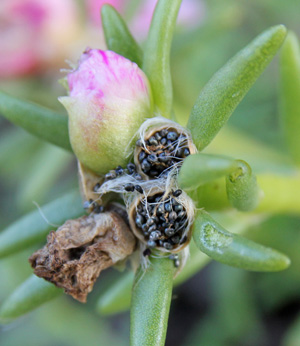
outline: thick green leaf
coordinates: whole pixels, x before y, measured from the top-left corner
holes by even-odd
[[[52,230],[63,224],[66,220],[76,218],[84,214],[81,197],[78,191],[74,191],[58,199],[53,201],[46,205],[41,207],[42,214],[38,209],[26,215],[12,224],[0,233],[0,258],[4,257],[26,248],[38,242],[46,240],[46,237],[50,230]]]
[[[72,151],[72,149],[69,141],[68,126],[68,118],[65,116],[33,103],[15,98],[0,91],[0,114],[16,125],[22,127],[30,133],[42,139],[65,149]]]
[[[172,38],[180,5],[182,0],[158,0],[152,20],[144,52],[143,68],[150,81],[152,87],[154,102],[158,111],[163,117],[171,117],[171,112],[173,100],[172,81],[170,67],[170,53]]]
[[[259,189],[257,183],[256,178],[251,169],[249,165],[244,161],[236,160],[236,164],[238,165],[238,169],[237,169],[226,177],[226,183],[227,195],[230,202],[232,206],[239,210],[244,211],[250,211],[256,208],[259,202]]]
[[[199,186],[217,179],[227,175],[237,168],[236,160],[224,156],[218,155],[212,155],[199,153],[197,154],[191,155],[185,159],[180,171],[178,179],[179,184],[182,189],[187,190],[193,190]]]
[[[34,275],[32,275],[24,282],[18,287],[14,291],[9,297],[5,300],[0,309],[0,320],[3,322],[9,321],[18,317],[28,312],[33,310],[46,302],[51,300],[57,297],[64,292],[63,290],[58,288],[54,285]]]
[[[143,54],[141,49],[131,34],[126,24],[120,15],[111,5],[105,4],[101,8],[102,23],[105,36],[107,48],[115,52],[136,63],[140,67],[142,66]]]
[[[151,260],[150,266],[145,271],[140,267],[136,274],[133,286],[131,306],[130,346],[148,346],[152,345],[159,346],[164,346],[165,342],[172,292],[174,270],[175,270],[173,261],[167,258],[159,258]]]
[[[202,90],[193,108],[189,119],[188,126],[191,132],[195,144],[200,151],[209,144],[226,122],[234,110],[250,88],[271,60],[281,45],[286,35],[286,28],[282,25],[278,25],[267,30],[260,35],[253,41],[236,55],[223,67],[215,74]]]
[[[287,145],[290,153],[294,161],[300,166],[300,101],[299,103],[300,95],[300,52],[299,43],[296,36],[293,32],[289,32],[282,48],[280,61],[281,79],[281,90],[280,94],[281,100],[281,116],[284,133]]]
[[[204,211],[199,211],[194,224],[193,239],[200,250],[215,260],[231,266],[254,271],[278,271],[286,269],[290,264],[289,258],[277,251],[263,246],[247,239],[227,231],[218,223]]]

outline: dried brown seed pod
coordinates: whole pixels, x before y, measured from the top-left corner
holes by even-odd
[[[33,254],[29,259],[36,275],[45,279],[55,284],[56,286],[64,288],[65,292],[71,295],[76,299],[82,302],[86,301],[87,294],[91,291],[95,282],[101,271],[125,259],[134,251],[136,244],[136,240],[126,222],[119,213],[113,211],[110,211],[99,214],[92,214],[73,220],[66,221],[56,232],[52,231],[47,238],[47,243],[44,247]]]
[[[145,179],[153,179],[157,178],[175,167],[180,167],[185,157],[196,152],[196,148],[192,141],[190,133],[184,128],[172,121],[159,117],[158,117],[147,120],[142,126],[139,132],[139,136],[134,153],[134,160],[138,173]]]
[[[194,217],[194,204],[184,191],[177,197],[172,194],[176,191],[167,186],[169,185],[158,185],[142,195],[136,197],[131,204],[129,208],[129,220],[131,228],[136,237],[147,247],[157,249],[163,252],[177,253],[184,249],[189,244],[191,237],[191,227]]]

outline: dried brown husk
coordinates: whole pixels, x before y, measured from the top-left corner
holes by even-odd
[[[47,243],[44,247],[33,254],[29,259],[36,275],[45,279],[55,284],[56,286],[64,288],[65,292],[69,294],[81,302],[86,302],[87,295],[92,289],[95,282],[101,271],[125,259],[134,251],[136,244],[136,240],[123,217],[115,211],[109,211],[99,214],[92,214],[73,220],[69,220],[56,231],[51,231],[47,238]]]
[[[99,194],[95,193],[94,188],[97,183],[101,184],[104,180],[104,178],[97,175],[95,173],[88,169],[84,166],[78,160],[78,167],[79,181],[80,191],[83,199],[87,201],[91,200],[96,201],[94,200],[99,200]]]

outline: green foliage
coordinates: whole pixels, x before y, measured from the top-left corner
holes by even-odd
[[[141,49],[135,40],[132,36],[126,24],[120,15],[111,5],[105,4],[101,8],[102,23],[105,36],[107,48],[115,52],[136,63],[140,67],[142,66],[143,54]]]
[[[131,305],[131,329],[130,342],[131,346],[149,345],[164,346],[166,334],[169,312],[172,294],[173,278],[175,269],[173,261],[167,258],[158,258],[152,260],[148,268],[144,270],[141,266],[137,271],[133,285]]]
[[[153,93],[154,103],[159,113],[166,118],[170,117],[173,104],[173,100],[172,83],[170,67],[170,50],[178,12],[181,4],[181,0],[158,0],[152,20],[144,52],[143,70],[149,78]]]
[[[199,249],[215,260],[228,265],[254,271],[278,271],[286,269],[290,264],[290,260],[284,255],[272,249],[268,248],[242,237],[227,231],[218,223],[204,211],[200,211],[195,219],[193,235],[194,240]]]
[[[286,34],[286,28],[282,25],[278,25],[267,30],[260,35],[236,55],[223,67],[215,74],[202,90],[193,108],[189,119],[188,126],[192,134],[193,140],[199,151],[204,149],[213,139],[228,119],[250,88],[266,67],[282,44]]]
[[[289,151],[294,161],[298,165],[300,165],[300,101],[299,103],[300,95],[300,52],[299,43],[296,36],[293,32],[289,32],[282,48],[280,61],[281,83],[281,90],[280,94],[281,100],[281,118],[286,142]]]
[[[0,114],[16,125],[20,126],[32,134],[42,139],[65,149],[72,151],[69,139],[68,130],[68,121],[67,117],[45,108],[30,102],[19,100],[0,91]]]

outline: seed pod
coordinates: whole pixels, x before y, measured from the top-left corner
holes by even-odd
[[[132,231],[138,239],[148,247],[155,248],[163,252],[168,252],[175,253],[179,252],[189,244],[191,237],[190,227],[193,221],[194,215],[194,204],[184,191],[180,196],[174,198],[172,191],[164,179],[164,183],[157,179],[157,185],[143,194],[139,195],[134,199],[129,207],[129,221]],[[184,212],[184,216],[181,215],[179,220],[176,212],[171,208],[175,208],[170,201],[173,198],[177,205],[181,205]],[[144,224],[141,224],[139,216],[141,212],[144,216]],[[171,212],[167,211],[166,205],[170,207]],[[163,210],[163,215],[161,214]]]
[[[185,157],[196,152],[196,148],[193,143],[190,134],[187,130],[175,123],[161,117],[157,117],[148,120],[142,125],[139,131],[139,138],[134,153],[134,160],[138,173],[146,180],[157,178],[174,167],[180,167]]]

